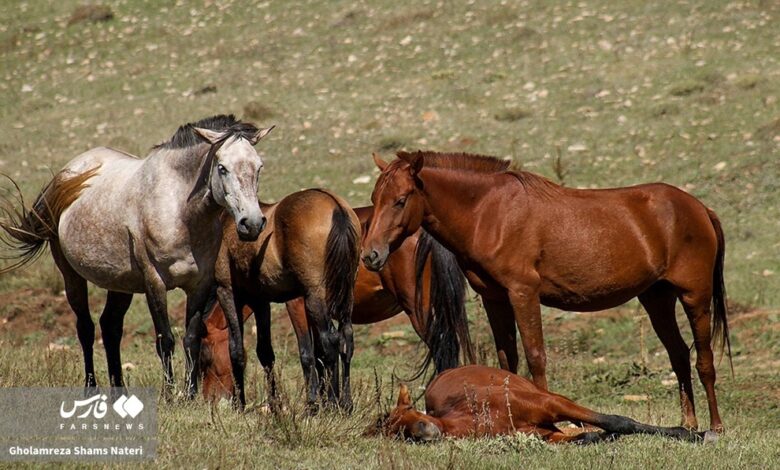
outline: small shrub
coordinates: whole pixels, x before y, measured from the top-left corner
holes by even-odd
[[[512,107],[500,111],[495,114],[494,117],[497,121],[506,122],[513,122],[521,120],[531,116],[531,111],[527,109],[519,107]]]
[[[68,26],[83,22],[88,22],[93,23],[110,21],[114,18],[114,14],[110,7],[106,5],[81,5],[74,10],[68,22]]]

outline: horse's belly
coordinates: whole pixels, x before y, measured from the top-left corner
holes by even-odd
[[[114,291],[132,293],[139,293],[144,292],[144,284],[142,274],[133,268],[128,254],[130,247],[126,245],[124,250],[115,245],[109,247],[99,243],[93,244],[78,239],[74,240],[66,237],[60,239],[62,250],[68,262],[79,275],[99,287]]]
[[[616,307],[627,302],[647,289],[655,280],[651,278],[646,279],[621,286],[609,285],[595,286],[591,288],[563,288],[559,285],[555,286],[544,282],[540,294],[540,300],[543,305],[563,310],[576,311],[597,311]]]

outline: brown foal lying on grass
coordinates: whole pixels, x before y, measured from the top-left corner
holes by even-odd
[[[681,427],[659,427],[640,423],[628,417],[598,413],[582,406],[563,396],[543,390],[528,380],[505,370],[476,365],[470,365],[444,371],[432,381],[425,392],[426,414],[414,408],[406,385],[401,385],[397,406],[378,423],[377,431],[385,435],[400,436],[410,440],[428,442],[444,437],[483,437],[519,433],[533,434],[549,442],[569,442],[584,444],[613,440],[621,435],[634,434],[654,434],[692,442],[715,439],[717,435],[712,432],[694,432]],[[564,434],[554,423],[562,421],[591,425],[600,428],[605,432],[585,432],[575,435]]]

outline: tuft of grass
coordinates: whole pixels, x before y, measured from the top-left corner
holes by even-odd
[[[750,74],[750,73],[738,77],[734,82],[734,85],[739,88],[745,90],[750,90],[756,88],[760,84],[766,81],[766,79],[763,75],[757,74]]]
[[[255,120],[259,122],[265,121],[275,116],[274,111],[269,107],[257,101],[249,101],[244,105],[243,109],[244,113],[244,117],[250,119]]]
[[[381,138],[376,145],[376,149],[380,151],[387,152],[404,149],[411,144],[411,139],[404,136],[398,135],[390,135]]]
[[[669,89],[669,93],[671,96],[682,97],[700,93],[705,90],[706,84],[700,81],[696,80],[685,80],[673,85]]]
[[[758,139],[765,140],[772,140],[777,138],[780,134],[780,116],[772,121],[760,127],[756,130],[755,135]]]
[[[98,23],[99,22],[106,22],[114,19],[114,14],[111,8],[107,5],[93,4],[95,5],[81,5],[74,9],[68,21],[68,27],[79,23],[86,22]]]
[[[494,115],[494,119],[501,122],[513,122],[521,120],[530,117],[533,113],[528,109],[520,107],[510,107],[497,112]]]

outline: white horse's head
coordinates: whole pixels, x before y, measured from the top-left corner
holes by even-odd
[[[195,131],[212,145],[213,158],[209,178],[210,191],[216,203],[227,210],[235,220],[238,236],[243,241],[255,241],[266,224],[266,219],[260,208],[257,195],[260,174],[263,168],[263,161],[253,147],[272,130],[273,127],[258,130],[249,138],[242,137],[240,133],[230,133],[230,131],[218,131],[195,127]]]

